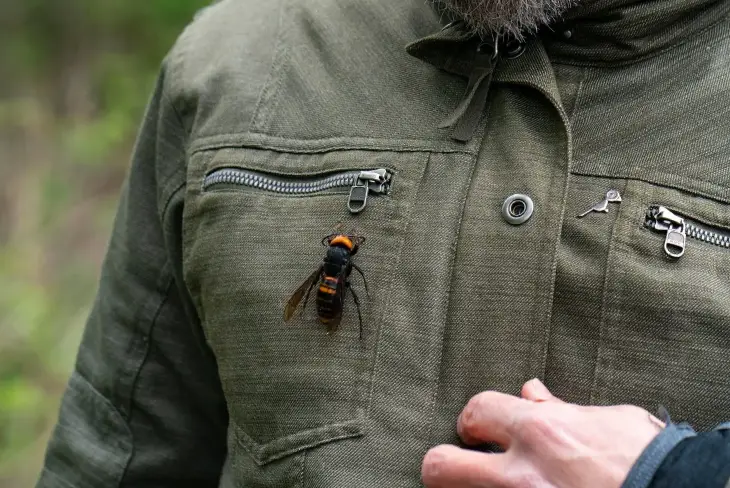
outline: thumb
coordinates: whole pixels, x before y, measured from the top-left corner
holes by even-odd
[[[524,384],[521,391],[521,397],[524,399],[536,402],[556,402],[563,403],[563,401],[553,395],[539,379],[535,378]]]

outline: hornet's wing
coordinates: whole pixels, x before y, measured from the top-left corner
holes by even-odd
[[[284,316],[284,320],[286,321],[290,320],[305,294],[309,295],[309,292],[314,285],[321,274],[323,267],[321,266],[313,272],[298,288],[289,299],[285,307]]]

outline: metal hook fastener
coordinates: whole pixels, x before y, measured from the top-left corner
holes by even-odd
[[[600,202],[596,204],[588,210],[577,216],[577,218],[582,218],[589,214],[593,212],[597,212],[608,213],[609,203],[619,203],[623,201],[618,190],[610,189],[606,194],[605,198]]]

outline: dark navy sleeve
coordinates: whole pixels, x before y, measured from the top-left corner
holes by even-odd
[[[721,426],[712,432],[704,433],[684,439],[668,454],[656,473],[648,488],[727,488],[730,478],[730,423]]]
[[[711,432],[698,434],[686,424],[679,425],[670,423],[652,442],[643,453],[632,468],[621,488],[730,488],[730,423],[724,424]]]

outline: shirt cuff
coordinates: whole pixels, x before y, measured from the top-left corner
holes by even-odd
[[[666,457],[675,446],[685,439],[696,435],[696,433],[688,424],[669,424],[649,445],[641,455],[630,471],[621,488],[648,488],[656,472]]]

